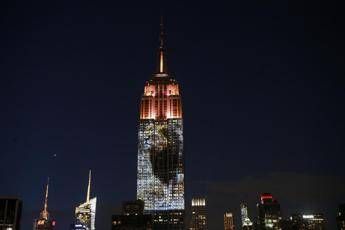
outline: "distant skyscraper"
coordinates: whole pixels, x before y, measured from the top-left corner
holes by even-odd
[[[204,198],[193,198],[191,204],[191,212],[192,210],[191,223],[190,230],[206,230],[207,228],[207,216],[206,203],[206,199]]]
[[[325,219],[323,215],[321,214],[292,214],[288,219],[284,221],[283,229],[286,230],[324,230],[325,228]]]
[[[345,204],[340,204],[338,208],[337,220],[337,224],[338,230],[345,230]]]
[[[137,191],[137,198],[144,201],[144,211],[153,215],[154,221],[155,229],[184,229],[184,211],[185,207],[184,192],[184,168],[183,145],[183,127],[181,97],[178,84],[167,69],[167,61],[164,40],[163,25],[161,22],[160,45],[158,55],[157,71],[150,80],[146,82],[143,94],[141,100],[138,139]]]
[[[224,230],[233,230],[235,229],[234,220],[233,214],[230,212],[226,212],[224,215]]]
[[[86,199],[85,203],[83,203],[76,207],[75,212],[76,223],[72,229],[76,229],[95,230],[96,207],[97,198],[95,197],[91,199],[90,200],[91,192],[91,169],[89,172],[89,177],[87,191]]]
[[[132,201],[124,202],[123,204],[123,208],[122,215],[113,215],[112,218],[112,230],[152,230],[152,216],[148,214],[143,214],[144,206],[144,202],[140,200],[135,200],[137,201]]]
[[[54,229],[56,224],[55,220],[52,219],[48,211],[48,201],[49,183],[49,178],[46,187],[44,204],[44,208],[41,212],[39,218],[34,221],[34,230],[52,230]]]
[[[245,230],[253,229],[253,224],[249,217],[248,213],[248,209],[246,205],[243,202],[240,206],[241,210],[241,219],[242,229]]]
[[[301,229],[310,230],[324,230],[325,228],[325,219],[323,215],[324,214],[302,214],[303,226]]]
[[[265,193],[261,195],[260,203],[258,205],[258,210],[259,214],[258,221],[258,228],[261,230],[261,229],[270,230],[280,230],[281,228],[281,219],[280,205],[277,200],[274,199],[272,195],[268,193]]]
[[[14,198],[0,198],[0,229],[3,230],[1,229],[8,230],[6,229],[13,230],[20,230],[20,224],[22,208],[22,201],[18,199]]]

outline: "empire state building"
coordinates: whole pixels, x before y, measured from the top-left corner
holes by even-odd
[[[151,78],[146,82],[141,100],[138,140],[137,191],[137,198],[144,201],[144,212],[153,215],[154,229],[184,229],[184,211],[185,207],[184,192],[184,167],[183,144],[183,127],[181,97],[178,83],[168,71],[163,26],[161,21],[160,43],[158,53],[157,69]]]

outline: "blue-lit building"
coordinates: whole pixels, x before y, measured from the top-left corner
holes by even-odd
[[[70,229],[73,230],[87,230],[87,226],[84,226],[86,225],[79,223],[75,223],[77,224],[72,224]]]

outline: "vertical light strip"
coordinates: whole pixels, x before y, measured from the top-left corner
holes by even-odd
[[[162,50],[161,52],[160,50],[160,73],[163,73],[164,66],[163,62],[164,56],[162,55],[164,55]]]

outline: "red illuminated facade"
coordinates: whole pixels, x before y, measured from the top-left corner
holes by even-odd
[[[170,79],[166,73],[160,73],[152,79],[147,82],[144,89],[144,93],[141,100],[140,119],[146,119],[163,120],[175,118],[182,118],[182,110],[180,94],[179,90],[179,86],[175,80],[171,78]]]

